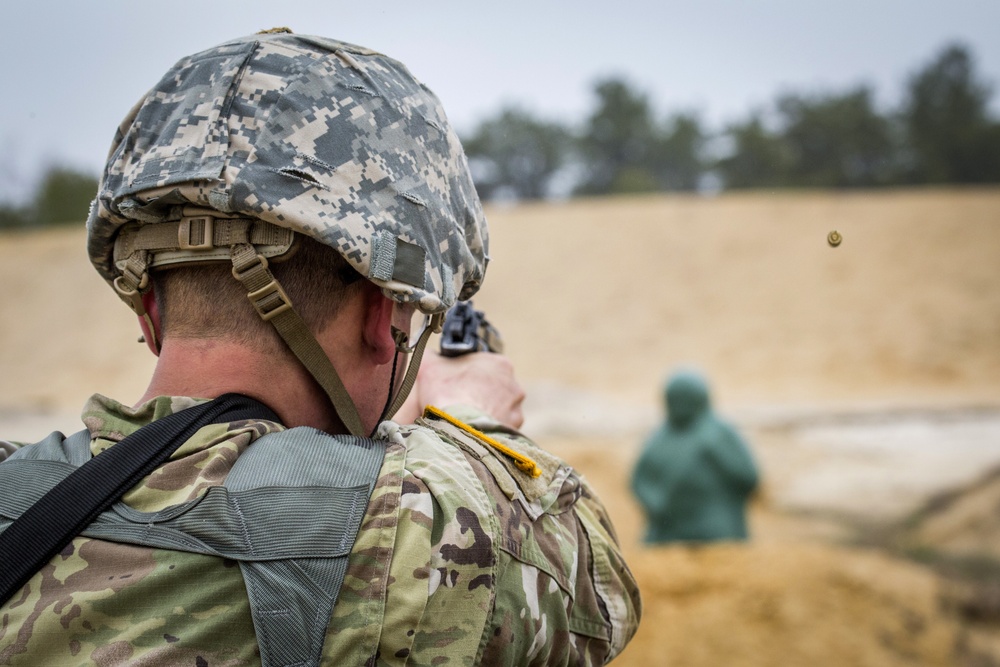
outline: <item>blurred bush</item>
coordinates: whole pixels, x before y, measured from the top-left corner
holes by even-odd
[[[71,168],[56,166],[48,169],[38,184],[28,204],[20,206],[0,202],[0,230],[37,227],[58,224],[81,223],[86,220],[91,202],[95,197],[98,186],[98,179],[91,175]]]
[[[709,189],[710,185],[729,189],[792,187],[827,188],[866,188],[903,185],[1000,183],[1000,122],[989,114],[990,85],[979,79],[971,52],[961,44],[949,45],[908,79],[905,96],[897,109],[878,110],[873,89],[863,85],[841,92],[815,94],[783,93],[769,106],[719,131],[706,130],[696,112],[671,113],[660,121],[647,95],[620,77],[604,79],[594,85],[594,107],[583,123],[576,128],[539,120],[526,111],[507,109],[483,122],[465,142],[483,198],[538,199],[557,194],[554,184],[568,175],[572,182],[561,187],[568,194],[606,194]]]

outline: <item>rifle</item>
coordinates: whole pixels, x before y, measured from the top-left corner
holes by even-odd
[[[480,351],[503,353],[503,342],[499,331],[487,321],[483,312],[474,309],[471,301],[459,301],[447,312],[442,327],[440,351],[443,356],[453,357]]]

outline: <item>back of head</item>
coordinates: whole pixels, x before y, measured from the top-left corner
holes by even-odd
[[[295,270],[278,268],[285,259],[290,268],[303,238],[332,250],[339,258],[330,272],[343,278],[343,267],[378,286],[387,297],[438,318],[459,299],[469,299],[482,283],[488,260],[488,233],[464,153],[436,97],[398,62],[372,50],[342,42],[280,30],[233,40],[180,60],[127,115],[116,134],[88,222],[88,250],[94,266],[138,316],[148,317],[142,302],[152,271],[164,271],[167,293],[184,294],[169,283],[200,290],[214,282],[207,272],[200,279],[170,278],[167,269],[221,263],[239,284],[246,299],[237,307],[270,323],[326,391],[343,418],[332,366],[309,362],[316,352],[294,350],[307,326],[288,313],[310,308],[306,303],[294,304],[275,275]],[[215,289],[209,299],[232,299],[233,294]]]
[[[154,289],[159,312],[162,339],[199,339],[228,340],[256,350],[272,359],[289,354],[276,330],[250,306],[244,286],[232,277],[232,270],[228,263],[209,263],[158,268],[150,272],[150,283]],[[270,268],[310,331],[319,332],[339,314],[343,306],[361,285],[361,278],[335,250],[308,237],[296,238],[292,261],[272,262]]]
[[[676,429],[685,429],[694,423],[701,417],[709,414],[710,410],[709,390],[706,381],[701,374],[693,371],[682,371],[673,374],[668,381],[665,390],[665,401],[667,408],[669,426]]]

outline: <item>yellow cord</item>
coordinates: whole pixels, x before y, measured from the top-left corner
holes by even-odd
[[[518,468],[535,479],[541,475],[541,469],[533,460],[513,450],[504,444],[433,406],[429,405],[425,407],[425,413],[429,413],[442,419],[462,430],[484,441],[512,459]]]

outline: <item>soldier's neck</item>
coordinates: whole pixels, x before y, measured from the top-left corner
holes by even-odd
[[[208,339],[173,339],[168,337],[163,343],[152,378],[139,404],[160,396],[186,396],[198,398],[214,398],[230,392],[243,394],[259,400],[276,412],[286,427],[309,426],[329,432],[340,431],[339,420],[331,419],[329,403],[305,369],[289,355],[262,355],[259,350],[232,341]]]

